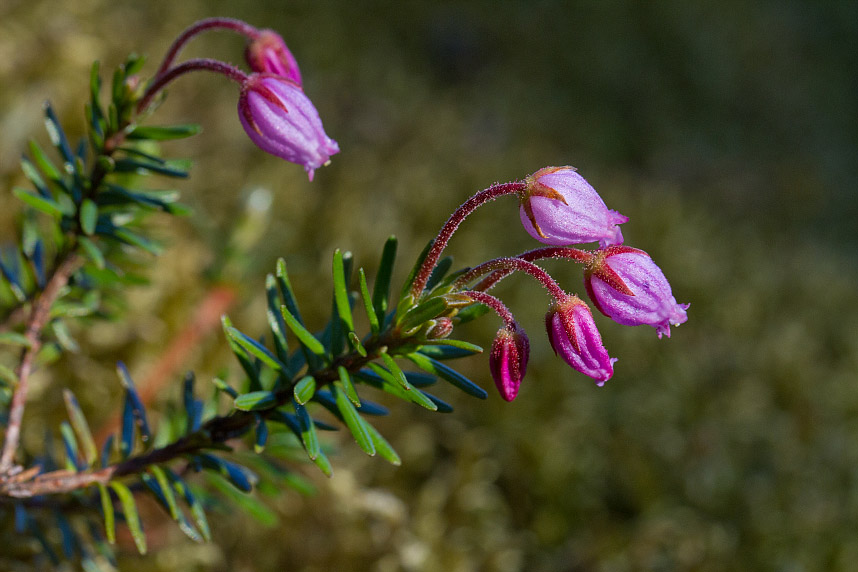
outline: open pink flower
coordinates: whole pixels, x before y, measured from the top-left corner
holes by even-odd
[[[517,395],[523,378],[525,374],[529,356],[529,340],[524,330],[514,324],[500,329],[493,343],[489,359],[490,370],[497,388],[503,399],[509,402],[513,401]]]
[[[601,337],[588,306],[577,296],[569,295],[563,300],[558,300],[546,316],[545,320],[549,341],[556,354],[560,356],[571,367],[595,380],[598,386],[602,386],[613,374],[613,365],[618,359],[611,358],[602,343]]]
[[[251,74],[243,84],[238,106],[241,123],[251,140],[264,151],[303,166],[312,182],[314,170],[328,163],[331,155],[340,151],[337,143],[326,135],[316,108],[298,85],[291,80],[269,74]]]
[[[628,221],[627,217],[607,208],[600,196],[574,168],[567,167],[546,167],[527,177],[525,189],[520,196],[520,218],[527,232],[537,240],[546,244],[560,246],[598,241],[601,247],[624,242],[622,233],[618,225]]]
[[[660,338],[663,334],[670,338],[670,326],[684,323],[687,319],[686,311],[690,304],[679,304],[673,295],[671,287],[661,270],[644,251],[624,246],[611,246],[598,253],[585,274],[585,284],[589,297],[601,312],[620,324],[633,326],[638,325],[649,325],[655,327]]]

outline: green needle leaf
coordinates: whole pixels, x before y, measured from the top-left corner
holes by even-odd
[[[344,422],[351,432],[358,444],[365,453],[371,456],[375,455],[376,449],[367,426],[368,424],[359,414],[352,403],[347,396],[346,391],[340,383],[336,382],[331,386],[331,390],[334,395],[337,408],[342,416]]]
[[[29,206],[58,219],[62,217],[64,213],[60,205],[54,201],[39,195],[36,195],[22,188],[14,188],[12,192],[14,196]]]
[[[118,497],[125,515],[126,521],[133,538],[136,546],[140,554],[146,554],[147,550],[146,540],[143,531],[139,515],[133,495],[126,485],[118,481],[113,481],[109,484]]]
[[[86,235],[90,235],[94,234],[98,216],[98,209],[95,203],[88,198],[83,200],[80,210],[80,220],[81,228]]]
[[[338,366],[338,370],[339,378],[349,400],[358,408],[361,406],[361,402],[348,371],[344,366]]]
[[[151,465],[148,470],[151,475],[154,476],[160,488],[167,503],[172,520],[179,520],[180,514],[176,501],[173,489],[163,469],[157,465]]]
[[[86,419],[74,394],[66,388],[63,393],[65,403],[69,416],[71,424],[83,449],[84,457],[89,465],[93,466],[98,456],[98,452]]]
[[[115,517],[113,504],[108,490],[103,484],[97,483],[100,495],[102,509],[105,521],[105,530],[108,541],[111,544],[115,544]]]
[[[245,411],[254,411],[268,409],[277,404],[277,399],[275,393],[268,391],[255,391],[238,396],[234,401],[234,405],[237,409]]]
[[[318,456],[320,452],[320,445],[314,424],[306,409],[303,405],[297,403],[293,403],[301,434],[302,441],[310,459],[315,460]]]
[[[372,299],[369,291],[365,272],[363,268],[359,268],[359,281],[360,293],[369,322],[372,334],[378,334],[380,327],[378,316],[376,310],[373,305]]]
[[[397,247],[397,238],[391,235],[387,240],[384,246],[378,271],[374,285],[372,297],[372,304],[377,314],[377,320],[379,324],[383,325],[389,302],[390,286]]]
[[[348,287],[346,283],[345,270],[343,261],[344,255],[338,248],[334,253],[333,264],[333,273],[334,295],[337,310],[341,321],[346,332],[350,332],[354,331],[353,319],[349,301]]]
[[[316,389],[316,380],[311,376],[304,376],[295,385],[293,392],[295,399],[300,405],[304,405],[312,399]]]
[[[451,368],[423,354],[415,352],[405,356],[421,369],[444,379],[456,387],[471,395],[482,399],[486,399],[487,395],[486,391],[462,375]]]
[[[299,340],[304,347],[317,356],[324,358],[326,354],[325,349],[321,342],[308,330],[304,327],[298,319],[290,313],[289,309],[285,305],[281,307],[281,314],[286,324]]]
[[[244,334],[234,327],[226,327],[225,330],[228,336],[249,353],[261,361],[273,370],[286,374],[290,369],[275,356],[264,346],[255,340]]]

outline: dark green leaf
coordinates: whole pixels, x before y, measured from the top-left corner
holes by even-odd
[[[395,466],[401,466],[401,459],[387,440],[369,423],[365,423],[365,427],[369,434],[376,451],[377,451],[380,456]]]
[[[319,454],[320,450],[320,445],[314,424],[305,407],[297,403],[293,403],[300,432],[300,436],[308,455],[311,460],[315,460]]]
[[[252,359],[245,347],[238,343],[230,333],[233,328],[230,319],[225,314],[221,319],[223,329],[226,335],[230,348],[250,380],[250,390],[262,390],[262,384],[260,380],[259,371],[256,364]]]
[[[0,332],[0,344],[12,345],[26,347],[31,347],[31,342],[25,335],[15,332],[8,331],[6,332]]]
[[[135,126],[128,135],[128,139],[135,140],[151,140],[160,141],[186,138],[197,134],[201,132],[201,126],[194,124],[186,124],[188,125],[164,126]]]
[[[323,359],[326,355],[324,346],[313,335],[310,331],[305,328],[297,318],[291,314],[287,306],[281,306],[281,313],[287,326],[299,340],[303,346],[307,348],[311,353]]]
[[[431,346],[423,346],[418,352],[422,354],[434,359],[439,360],[457,359],[468,356],[475,355],[475,352],[461,348],[447,345],[436,345]]]
[[[341,384],[345,391],[346,395],[349,399],[356,407],[360,407],[361,405],[360,399],[355,389],[348,371],[344,366],[338,366],[338,373]]]
[[[440,260],[432,271],[426,286],[427,291],[432,289],[442,280],[449,270],[453,262],[453,258],[450,256],[446,256]]]
[[[62,207],[56,202],[51,199],[31,193],[24,189],[18,188],[14,188],[12,192],[14,196],[29,206],[58,219],[62,217],[64,213]]]
[[[296,402],[303,405],[311,400],[316,390],[316,382],[314,378],[308,375],[301,378],[296,384],[294,388],[293,393]]]
[[[22,157],[21,162],[21,168],[26,177],[30,180],[38,191],[40,196],[51,200],[52,196],[40,174],[33,164],[26,157]]]
[[[201,534],[206,541],[210,541],[211,537],[210,530],[203,507],[199,500],[195,498],[187,484],[177,475],[169,469],[165,469],[166,475],[172,483],[175,491],[182,495],[190,508],[192,515]]]
[[[345,268],[343,262],[344,254],[338,249],[334,251],[333,266],[333,273],[334,295],[337,311],[345,332],[350,332],[354,331],[354,325],[349,300],[348,286],[346,282]],[[347,252],[346,256],[351,256]]]
[[[232,326],[225,328],[226,334],[249,353],[274,370],[284,374],[288,374],[289,368],[260,343],[247,336]]]
[[[244,492],[250,492],[252,489],[252,484],[259,479],[248,469],[235,463],[230,462],[207,453],[201,453],[196,457],[201,463],[203,467],[218,472],[229,480],[235,487]]]
[[[351,432],[361,449],[370,456],[375,455],[376,450],[365,420],[359,414],[347,396],[343,387],[337,381],[331,386],[331,390],[336,402],[337,407],[342,416],[344,422]]]
[[[256,411],[270,408],[276,405],[277,401],[276,395],[272,392],[268,391],[256,391],[238,396],[234,401],[234,405],[237,409],[245,411]]]
[[[459,324],[464,324],[480,317],[491,311],[489,307],[483,304],[473,304],[459,311],[456,315],[457,320]]]
[[[114,170],[120,173],[125,173],[127,172],[141,174],[154,173],[176,178],[187,178],[190,174],[185,170],[170,167],[169,164],[164,165],[148,160],[139,160],[128,157],[124,157],[116,160]]]
[[[390,286],[397,247],[397,240],[394,236],[390,236],[385,243],[382,254],[377,275],[374,284],[372,298],[372,304],[375,309],[378,323],[383,326],[385,316],[388,308],[390,292]]]
[[[421,369],[438,376],[444,379],[456,387],[473,396],[483,399],[487,398],[486,391],[456,371],[440,362],[432,359],[421,353],[414,352],[405,356]]]
[[[45,114],[45,124],[51,141],[60,153],[66,165],[66,170],[71,173],[74,163],[74,156],[67,138],[50,104],[45,104],[44,108]]]
[[[466,341],[447,338],[444,339],[433,340],[429,340],[422,342],[428,346],[453,347],[462,351],[462,356],[475,355],[483,352],[483,348],[475,344]],[[419,351],[427,355],[423,350],[424,348]]]
[[[96,224],[98,216],[98,209],[95,203],[88,198],[83,200],[80,209],[80,222],[82,231],[87,235],[92,235],[95,231]]]
[[[418,257],[404,284],[400,294],[400,301],[408,295],[420,269],[434,243],[434,237],[426,245]]]
[[[78,237],[78,242],[83,249],[88,258],[95,264],[98,269],[105,269],[105,260],[101,251],[93,241],[84,236]]]
[[[369,322],[372,334],[377,334],[380,330],[380,325],[377,312],[374,307],[368,287],[365,273],[363,268],[359,268],[359,281],[360,293]]]
[[[416,306],[405,313],[399,321],[399,326],[404,332],[408,332],[413,329],[422,326],[426,322],[444,313],[448,308],[447,302],[441,297],[432,297]]]

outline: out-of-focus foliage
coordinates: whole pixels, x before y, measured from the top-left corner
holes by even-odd
[[[230,314],[237,323],[257,322],[265,303],[260,285],[277,256],[286,256],[308,323],[331,308],[326,278],[333,248],[350,249],[363,267],[389,233],[399,236],[403,260],[412,259],[450,211],[476,189],[553,164],[574,164],[610,204],[632,219],[623,229],[628,241],[647,250],[665,271],[679,300],[691,302],[690,321],[661,342],[650,329],[629,329],[598,321],[610,353],[619,357],[614,378],[601,390],[554,358],[538,331],[545,302],[536,285],[508,279],[500,290],[531,334],[533,354],[520,395],[513,404],[464,400],[451,391],[440,396],[457,407],[453,417],[398,411],[375,424],[402,456],[402,468],[364,457],[346,434],[332,440],[335,476],[329,481],[308,470],[320,493],[309,500],[291,492],[270,498],[277,524],[266,529],[229,510],[209,517],[215,544],[193,546],[152,506],[147,538],[157,561],[123,560],[121,569],[454,570],[849,570],[858,555],[858,326],[855,216],[858,136],[858,6],[852,2],[444,2],[361,3],[316,1],[236,3],[206,0],[129,2],[98,0],[0,2],[0,179],[4,189],[23,183],[16,167],[25,141],[41,128],[41,101],[50,98],[70,131],[78,120],[92,57],[110,70],[132,49],[157,59],[174,35],[193,20],[210,15],[234,16],[281,31],[305,72],[307,90],[343,151],[308,184],[301,170],[258,152],[243,136],[235,113],[235,87],[217,77],[200,78],[195,86],[175,85],[160,115],[165,123],[199,122],[208,133],[181,149],[196,162],[187,199],[198,216],[161,230],[169,245],[149,290],[129,291],[132,320],[122,324],[96,324],[79,333],[83,351],[60,362],[93,428],[121,401],[111,364],[123,358],[138,380],[164,350],[162,340],[183,328],[212,279],[239,283],[243,306]],[[534,246],[518,223],[514,200],[491,205],[467,221],[448,252],[462,265]],[[250,255],[225,262],[211,258],[235,226],[235,214],[256,187],[271,189],[270,225]],[[205,374],[231,364],[226,341],[212,334],[184,366]],[[40,395],[36,379],[29,412],[57,422],[65,416],[61,391]],[[199,39],[188,54],[217,56],[230,39]],[[13,199],[0,196],[0,239],[10,240]],[[474,379],[490,380],[485,357],[475,357],[464,372]],[[497,323],[475,323],[472,339],[490,341]],[[580,279],[577,269],[556,267],[571,290]],[[177,376],[163,397],[178,400],[182,382]],[[11,546],[13,532],[2,532],[3,546]]]

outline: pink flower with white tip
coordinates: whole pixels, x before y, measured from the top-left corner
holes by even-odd
[[[660,338],[663,334],[670,338],[670,325],[678,326],[686,321],[688,304],[677,303],[669,283],[661,270],[645,251],[625,246],[612,246],[598,252],[585,273],[585,284],[589,297],[601,312],[621,325],[649,325],[655,327]]]
[[[600,334],[596,326],[589,308],[586,303],[576,296],[568,294],[565,298],[556,302],[545,318],[549,341],[556,354],[574,369],[594,379],[599,387],[613,375],[613,365],[618,359],[610,357],[602,342]]]
[[[560,246],[598,241],[601,247],[623,243],[622,233],[618,225],[627,222],[628,218],[618,212],[608,209],[601,197],[573,167],[545,167],[525,179],[525,188],[520,194],[520,218],[527,232],[537,240],[546,244]]]
[[[251,140],[264,151],[303,166],[311,182],[316,169],[328,163],[331,155],[339,152],[338,144],[325,133],[317,110],[301,88],[291,80],[270,74],[251,74],[242,85],[238,106],[241,123]]]

